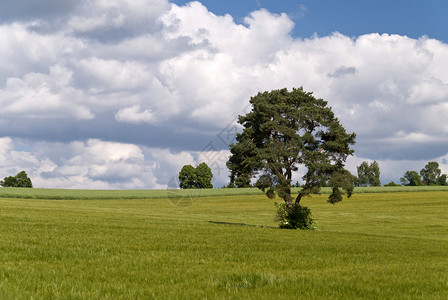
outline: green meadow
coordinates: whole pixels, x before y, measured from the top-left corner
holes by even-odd
[[[198,189],[182,190],[178,189],[148,190],[88,190],[66,189],[22,188],[8,188],[0,188],[0,198],[14,198],[37,199],[60,200],[69,200],[73,199],[80,200],[91,200],[132,199],[178,198],[181,199],[188,198],[223,196],[263,195],[262,191],[256,188],[222,189]],[[354,193],[414,192],[435,191],[448,191],[448,186],[395,186],[393,187],[355,187]],[[321,188],[322,195],[331,193],[331,188]],[[292,193],[297,193],[299,188],[292,188]]]
[[[359,189],[353,197],[335,205],[326,204],[326,194],[303,200],[312,210],[317,225],[314,231],[286,230],[277,229],[273,219],[275,209],[274,202],[255,190],[220,189],[193,193],[178,191],[103,191],[20,189],[0,189],[0,299],[269,299],[448,299],[448,189],[410,190],[393,188]]]

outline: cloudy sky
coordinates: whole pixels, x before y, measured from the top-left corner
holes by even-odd
[[[183,165],[205,162],[213,168],[215,188],[228,182],[225,164],[236,129],[234,117],[245,112],[250,97],[261,91],[302,86],[328,102],[348,131],[357,133],[356,155],[346,164],[353,173],[362,161],[379,161],[382,182],[398,181],[406,170],[421,170],[428,161],[438,161],[443,172],[448,173],[448,22],[446,18],[448,2],[444,0],[407,1],[259,0],[203,1],[199,2],[157,0],[14,0],[0,3],[0,178],[26,170],[36,187],[56,188],[127,189],[167,188]]]

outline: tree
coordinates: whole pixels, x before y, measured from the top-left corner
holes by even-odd
[[[344,167],[345,159],[354,152],[349,146],[355,143],[355,133],[348,134],[333,113],[325,100],[315,98],[310,92],[305,92],[302,88],[294,89],[290,92],[286,89],[275,90],[258,94],[250,99],[252,110],[244,116],[239,116],[238,123],[243,126],[243,131],[236,136],[236,143],[229,146],[231,154],[227,163],[230,173],[230,180],[238,187],[250,184],[251,179],[258,175],[258,179],[255,185],[264,192],[268,197],[273,198],[276,194],[285,201],[287,208],[292,215],[294,205],[300,205],[301,198],[320,191],[320,185],[328,180],[333,188],[328,201],[334,203],[341,201],[344,191],[349,197],[353,190],[353,176]],[[299,165],[303,165],[308,169],[303,177],[304,183],[297,197],[294,202],[291,193],[292,173],[298,170]]]
[[[184,165],[179,174],[179,180],[180,188],[183,189],[189,189],[196,188],[196,171],[194,167],[190,165]]]
[[[375,161],[369,165],[368,162],[364,161],[361,165],[357,167],[358,179],[358,183],[357,181],[358,186],[381,186],[380,175],[380,171],[378,163]]]
[[[438,180],[441,174],[441,170],[439,168],[439,164],[436,162],[428,162],[426,166],[420,171],[420,174],[422,178],[422,183],[425,185],[434,185],[438,184]]]
[[[364,161],[357,167],[358,178],[357,181],[357,186],[367,186],[369,182],[369,175],[368,177],[369,171],[369,167],[368,163]]]
[[[447,186],[448,184],[447,180],[447,176],[446,174],[442,174],[438,179],[438,185],[445,186]]]
[[[196,167],[196,187],[199,188],[213,188],[213,186],[211,182],[213,177],[212,171],[211,170],[207,164],[203,162]]]
[[[25,171],[22,171],[17,174],[18,175],[5,177],[4,180],[0,181],[0,185],[4,187],[16,187],[33,188],[31,180]]]
[[[192,189],[213,188],[211,181],[213,177],[212,171],[211,170],[206,163],[202,163],[195,168],[190,165],[184,165],[179,174],[179,180],[180,188],[185,189]]]
[[[418,186],[422,185],[422,183],[420,175],[415,171],[406,171],[403,176],[400,180],[403,186]]]

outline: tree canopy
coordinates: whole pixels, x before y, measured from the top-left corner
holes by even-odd
[[[210,168],[207,164],[203,162],[196,167],[196,187],[201,189],[202,188],[213,188],[213,186],[211,182],[213,177],[213,176],[212,172]]]
[[[414,171],[406,171],[403,176],[400,180],[401,184],[407,186],[418,186],[422,185],[421,177],[420,176],[418,172]]]
[[[375,160],[374,162],[369,164],[368,162],[364,161],[357,167],[358,179],[357,184],[360,186],[381,186],[380,175],[380,171],[378,163]]]
[[[420,172],[420,173],[422,179],[422,183],[425,185],[434,185],[438,184],[439,177],[441,176],[441,171],[439,168],[439,164],[436,162],[428,162],[425,166]]]
[[[316,99],[311,92],[306,92],[301,88],[294,88],[291,92],[286,89],[274,90],[270,92],[259,93],[250,100],[252,107],[251,111],[243,116],[239,116],[238,121],[243,127],[243,131],[236,136],[236,143],[229,146],[231,154],[226,166],[231,170],[230,181],[238,187],[243,187],[249,185],[252,178],[257,177],[256,186],[265,192],[268,197],[273,198],[276,194],[284,200],[288,206],[292,207],[291,185],[292,175],[302,165],[306,167],[306,172],[303,177],[304,183],[294,203],[299,204],[302,198],[313,193],[318,193],[322,182],[329,181],[333,189],[328,201],[334,203],[341,201],[344,191],[348,196],[352,195],[354,178],[344,167],[346,158],[355,152],[349,147],[355,143],[355,133],[347,133],[324,99]]]
[[[438,185],[444,186],[448,185],[447,176],[447,174],[442,174],[438,179]]]
[[[196,171],[194,167],[190,165],[184,165],[181,170],[179,174],[179,180],[180,188],[183,189],[191,189],[196,187]]]
[[[206,163],[201,163],[195,168],[190,165],[184,165],[179,174],[179,180],[180,188],[185,189],[196,189],[209,188],[213,188],[212,182],[213,175],[211,170]]]
[[[403,185],[408,186],[412,186],[429,185],[427,186],[436,185],[448,185],[447,178],[447,174],[441,174],[441,170],[437,162],[428,162],[423,169],[419,173],[416,171],[406,171],[403,176],[400,180]]]
[[[31,180],[25,171],[22,171],[17,174],[18,175],[5,177],[1,182],[0,180],[0,185],[4,187],[16,187],[33,188]]]

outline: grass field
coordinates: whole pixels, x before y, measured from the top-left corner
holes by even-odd
[[[182,198],[212,197],[221,196],[264,195],[259,189],[255,188],[223,189],[218,189],[174,190],[84,190],[68,189],[20,188],[0,188],[0,198],[46,199],[51,200],[85,200],[104,199],[108,200],[113,199],[144,199],[171,198],[175,199]],[[448,186],[397,186],[395,187],[355,187],[355,193],[415,192],[431,191],[448,191]],[[329,188],[321,188],[322,194],[329,194],[332,190]],[[297,193],[298,188],[292,188],[293,193]]]
[[[0,299],[86,299],[108,298],[136,299],[336,299],[448,299],[448,191],[385,193],[360,193],[334,206],[326,203],[326,194],[305,199],[303,203],[311,208],[316,219],[316,231],[277,230],[273,221],[274,206],[272,201],[262,195],[229,195],[225,189],[224,196],[205,196],[200,197],[136,199],[126,198],[135,192],[124,193],[106,201],[105,192],[91,200],[71,200],[72,194],[61,195],[61,190],[47,190],[51,199],[0,198]],[[94,197],[90,194],[84,198],[78,194],[74,198],[86,199]]]

